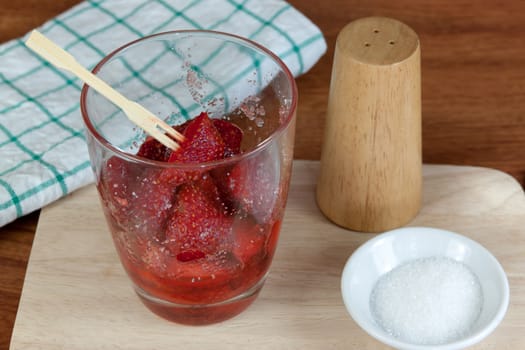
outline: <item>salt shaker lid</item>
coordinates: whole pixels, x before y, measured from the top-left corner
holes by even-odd
[[[402,22],[395,19],[384,17],[366,17],[351,22],[344,27],[338,35],[336,44],[338,49],[343,55],[365,64],[378,65],[392,65],[403,61],[412,56],[419,46],[419,40],[417,35],[414,30]]]

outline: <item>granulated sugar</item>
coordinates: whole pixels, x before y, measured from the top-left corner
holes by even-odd
[[[376,322],[386,331],[400,340],[415,344],[435,345],[447,343],[458,339],[469,333],[471,327],[479,316],[483,302],[483,297],[481,287],[477,277],[467,266],[450,258],[440,257],[431,257],[414,260],[395,268],[380,278],[373,289],[370,300],[370,306]]]

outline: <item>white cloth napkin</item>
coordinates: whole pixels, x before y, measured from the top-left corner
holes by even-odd
[[[20,38],[0,45],[0,227],[55,200],[93,181],[79,108],[79,97],[82,83],[67,73],[56,69],[25,47],[24,39]],[[106,55],[126,42],[151,34],[175,29],[206,29],[234,33],[251,39],[269,48],[285,62],[295,76],[302,74],[309,70],[326,51],[326,43],[320,30],[309,20],[289,4],[281,0],[95,0],[83,2],[44,24],[39,30],[73,55],[82,65],[91,68]]]

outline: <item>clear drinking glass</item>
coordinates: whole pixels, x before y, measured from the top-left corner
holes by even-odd
[[[86,127],[89,152],[103,209],[120,260],[142,302],[156,314],[175,322],[195,325],[219,322],[237,315],[254,301],[263,285],[276,248],[288,191],[293,153],[297,91],[293,77],[284,64],[271,52],[251,41],[232,35],[208,31],[175,31],[150,36],[125,45],[104,58],[96,67],[93,72],[128,98],[138,102],[172,125],[179,125],[206,111],[212,120],[224,118],[243,130],[241,153],[219,160],[202,163],[170,163],[151,160],[135,155],[147,136],[138,128],[115,106],[88,86],[84,86],[81,96],[81,110]]]

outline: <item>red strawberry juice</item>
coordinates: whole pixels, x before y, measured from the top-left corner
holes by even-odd
[[[150,137],[139,148],[137,156],[148,159],[147,164],[113,155],[102,164],[98,184],[105,214],[110,227],[115,245],[124,268],[134,283],[136,291],[145,305],[158,315],[178,323],[198,325],[218,322],[235,316],[251,304],[262,287],[275,251],[284,210],[289,179],[289,166],[284,166],[280,146],[271,144],[244,157],[242,148],[243,132],[233,123],[226,120],[210,119],[206,112],[175,128],[186,137],[177,151],[171,151]]]

